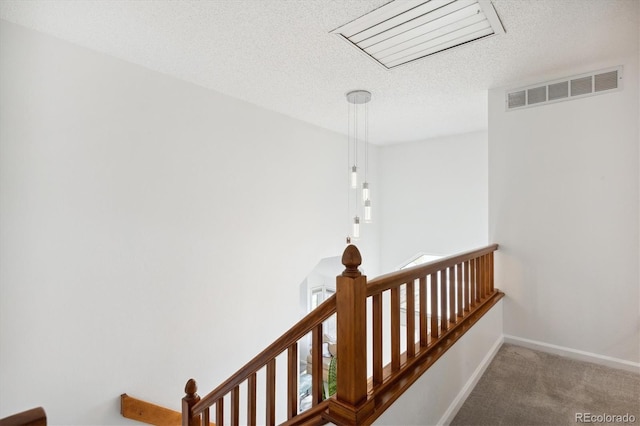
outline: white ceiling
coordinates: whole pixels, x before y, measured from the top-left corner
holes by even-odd
[[[36,1],[0,0],[0,18],[44,32],[69,41],[226,94],[334,131],[345,133],[347,108],[345,93],[354,89],[367,89],[373,94],[370,110],[370,135],[373,142],[383,144],[418,140],[487,128],[487,88],[534,83],[542,76],[564,77],[564,70],[618,58],[637,46],[640,2],[636,0],[492,0],[507,33],[435,55],[392,70],[385,70],[329,31],[388,2],[384,0],[296,0],[114,1],[50,0]]]

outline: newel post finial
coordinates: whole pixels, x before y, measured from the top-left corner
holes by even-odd
[[[345,270],[343,271],[342,276],[355,278],[361,276],[361,273],[358,268],[362,262],[362,258],[360,253],[358,249],[355,245],[348,245],[343,253],[342,259],[342,263],[345,267]]]
[[[197,385],[196,381],[192,378],[187,381],[187,382],[185,386],[185,391],[186,397],[188,397],[192,398],[197,397]]]
[[[192,407],[201,400],[197,393],[197,385],[195,379],[189,379],[185,386],[185,396],[182,400],[182,426],[196,426],[200,424],[200,416],[193,416]]]

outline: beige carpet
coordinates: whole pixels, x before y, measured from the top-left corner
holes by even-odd
[[[451,425],[506,425],[510,426],[527,425],[574,425],[583,423],[596,424],[631,424],[640,425],[640,375],[524,348],[519,346],[504,344],[454,419]]]

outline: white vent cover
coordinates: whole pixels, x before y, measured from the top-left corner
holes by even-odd
[[[415,60],[480,39],[496,34],[503,34],[504,30],[490,0],[396,0],[386,4],[371,12],[332,31],[386,68],[390,69]]]
[[[588,73],[565,78],[544,83],[540,83],[522,88],[506,91],[505,102],[506,110],[512,110],[517,109],[590,96],[613,91],[620,90],[622,86],[622,76],[623,66]]]

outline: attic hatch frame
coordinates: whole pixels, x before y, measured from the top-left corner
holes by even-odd
[[[505,30],[490,0],[394,0],[329,32],[334,34],[387,71],[416,61],[440,52],[453,49],[499,34],[504,34]],[[392,58],[384,63],[382,58]],[[434,45],[433,40],[440,40]]]

